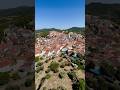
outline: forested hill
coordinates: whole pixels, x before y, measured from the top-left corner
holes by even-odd
[[[118,24],[120,24],[120,4],[110,4],[96,3],[91,3],[87,5],[86,6],[86,13],[90,15],[99,16],[102,18],[107,19],[109,19],[117,23]]]
[[[3,41],[4,35],[4,30],[10,26],[11,25],[19,27],[25,27],[31,29],[34,27],[34,23],[33,25],[34,21],[34,10],[35,12],[34,7],[23,6],[21,7],[12,8],[8,9],[4,9],[0,10],[0,43],[2,39]]]
[[[0,10],[0,29],[3,28],[3,29],[7,27],[10,23],[13,23],[20,26],[25,25],[30,22],[34,20],[34,10],[35,12],[34,7],[22,6],[20,7],[12,8],[8,9],[4,9]]]
[[[39,36],[46,37],[49,33],[49,31],[55,31],[62,32],[63,31],[67,33],[72,32],[78,33],[79,35],[79,33],[83,35],[85,34],[85,28],[83,27],[72,27],[72,28],[61,30],[62,29],[57,29],[53,28],[45,29],[36,30],[36,36],[41,35]]]
[[[28,15],[33,15],[34,13],[34,7],[22,6],[20,7],[13,8],[5,9],[0,10],[0,17],[11,16],[15,16]]]
[[[54,28],[42,29],[36,30],[36,32],[46,32],[53,31],[57,31],[61,32],[62,31],[73,32],[77,32],[78,33],[84,31],[85,28],[83,27],[71,27],[73,28],[65,29],[58,29]]]
[[[84,32],[85,28],[83,27],[73,27],[68,29],[67,29],[64,31],[73,32],[79,32],[77,33],[81,32],[80,33]]]

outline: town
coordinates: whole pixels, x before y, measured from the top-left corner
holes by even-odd
[[[34,38],[34,34],[33,30],[27,29],[20,27],[22,28],[15,26],[11,26],[8,28],[4,29],[4,35],[5,37],[1,40],[0,45],[0,90],[28,90],[26,89],[30,90],[34,85]]]
[[[94,90],[108,90],[110,89],[115,90],[119,90],[120,88],[120,74],[119,76],[120,71],[119,66],[120,68],[120,57],[119,55],[120,51],[118,48],[120,45],[120,40],[117,38],[120,38],[120,31],[119,33],[120,28],[118,24],[108,19],[102,18],[99,16],[90,15],[86,15],[86,41],[85,39],[86,45],[86,50],[85,57],[86,55],[85,69],[86,87],[86,88]]]
[[[85,86],[85,80],[84,82],[85,76],[85,71],[84,73],[85,65],[85,61],[84,57],[85,51],[85,39],[83,35],[74,32],[60,31],[49,31],[49,33],[46,37],[42,37],[40,36],[36,38],[35,49],[35,78],[36,90],[81,90],[79,89],[84,90]]]

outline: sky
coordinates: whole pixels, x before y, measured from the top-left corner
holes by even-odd
[[[21,6],[34,6],[35,1],[33,0],[0,0],[0,9],[4,9],[13,8]]]
[[[51,28],[64,29],[74,27],[84,27],[85,25],[85,1],[83,0],[36,0],[35,5],[35,28],[38,29],[47,28]]]

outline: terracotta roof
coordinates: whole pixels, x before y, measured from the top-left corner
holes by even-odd
[[[2,68],[10,65],[14,62],[11,60],[6,58],[6,59],[1,60],[0,63],[0,68]]]
[[[7,48],[7,44],[2,42],[0,45],[0,49],[4,49]]]

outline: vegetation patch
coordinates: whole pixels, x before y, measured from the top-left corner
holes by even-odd
[[[60,72],[59,74],[59,78],[61,78],[61,79],[65,77],[65,73],[64,72]]]
[[[56,88],[58,89],[56,90],[68,90],[64,87],[62,86],[60,86]]]
[[[44,64],[40,62],[39,61],[36,65],[36,67],[39,67]]]
[[[45,68],[43,67],[45,66],[41,66],[36,68],[36,72],[38,73]]]
[[[26,79],[25,84],[24,82],[25,87],[30,87],[32,84],[33,80],[31,79]]]
[[[52,71],[55,73],[58,72],[59,66],[60,65],[56,62],[51,62],[50,66],[49,67],[51,70]]]
[[[4,89],[7,90],[20,90],[20,87],[17,85],[13,85],[15,86],[8,86]]]
[[[80,85],[79,87],[80,89],[78,90],[85,90],[85,80],[84,79],[80,79],[79,81]]]
[[[20,79],[20,77],[18,73],[16,72],[17,73],[13,73],[9,76],[14,80],[16,80]]]
[[[8,83],[10,79],[10,76],[8,72],[0,72],[0,86]]]
[[[51,76],[52,75],[48,74],[45,76],[45,79],[49,79]]]
[[[35,56],[35,62],[38,62],[40,59],[38,55],[36,58]]]
[[[76,77],[77,77],[75,72],[73,71],[72,71],[68,73],[69,78],[72,80],[76,79]]]

